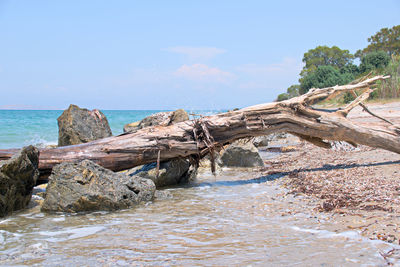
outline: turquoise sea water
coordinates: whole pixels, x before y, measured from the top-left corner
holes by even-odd
[[[46,145],[57,144],[58,136],[57,118],[62,114],[63,110],[0,110],[0,149],[11,148],[19,148],[31,144],[41,147]],[[103,110],[102,112],[105,114],[109,122],[113,135],[117,135],[123,133],[123,126],[128,123],[140,120],[147,116],[162,110]],[[189,111],[189,113],[193,113],[207,115],[215,114],[218,111]]]

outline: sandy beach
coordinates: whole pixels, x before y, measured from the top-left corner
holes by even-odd
[[[400,244],[400,219],[399,215],[400,207],[400,156],[395,153],[363,146],[353,147],[346,143],[334,143],[333,148],[328,150],[318,147],[290,136],[271,145],[282,146],[285,153],[281,153],[278,157],[266,162],[269,166],[264,174],[288,174],[276,182],[288,189],[288,194],[308,196],[309,208],[317,215],[322,214],[337,222],[337,228],[333,231],[342,231],[346,229],[356,230],[366,237],[372,239],[377,239],[393,243]],[[400,102],[393,103],[368,105],[373,112],[397,123],[400,121]],[[348,116],[353,120],[358,121],[370,127],[378,127],[386,122],[373,117],[357,107]]]

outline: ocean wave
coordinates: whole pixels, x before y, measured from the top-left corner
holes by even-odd
[[[25,146],[32,145],[39,148],[45,148],[51,146],[57,145],[58,142],[53,140],[50,141],[50,140],[43,139],[43,138],[39,136],[35,136],[32,138],[28,139],[24,141],[22,146],[24,147]]]

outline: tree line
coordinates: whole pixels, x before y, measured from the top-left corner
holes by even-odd
[[[378,89],[370,96],[373,98],[400,98],[400,24],[391,28],[383,28],[374,35],[368,38],[369,45],[366,48],[358,50],[354,55],[347,50],[343,50],[336,46],[319,46],[306,52],[303,57],[304,66],[300,73],[299,83],[291,86],[287,88],[287,92],[278,95],[277,101],[281,101],[306,93],[312,88],[320,88],[346,84],[369,73],[391,75],[392,78],[378,84]],[[350,102],[353,98],[352,94],[349,93],[343,96],[343,102]]]

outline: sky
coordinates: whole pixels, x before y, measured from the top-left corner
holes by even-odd
[[[366,39],[384,27],[392,27],[400,24],[400,0],[330,1],[237,1],[231,0],[205,1],[133,1],[114,1],[88,0],[82,1],[0,0],[0,109],[65,109],[72,103],[87,108],[132,110],[151,109],[222,109],[239,108],[272,101],[291,85],[297,83],[304,53],[318,45],[337,46],[353,53],[369,44]]]

